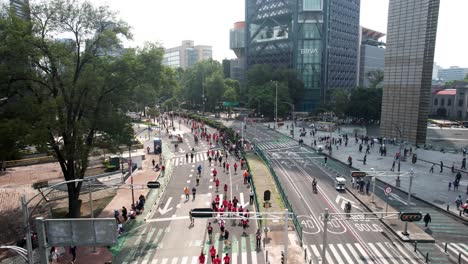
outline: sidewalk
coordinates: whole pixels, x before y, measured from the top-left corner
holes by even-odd
[[[270,173],[268,168],[259,156],[253,153],[247,153],[246,158],[253,175],[257,198],[260,208],[258,208],[259,212],[283,212],[285,208],[283,202],[275,184],[273,177]],[[281,256],[281,252],[284,251],[285,240],[284,221],[274,220],[266,220],[261,223],[269,228],[268,241],[264,242],[265,249],[268,253],[264,252],[268,257],[269,263],[280,263]],[[293,223],[289,222],[288,241],[288,263],[302,263],[302,249],[295,232],[291,227]],[[270,201],[271,205],[269,209],[264,208],[263,195],[265,190],[269,190],[271,193]]]
[[[448,190],[448,183],[454,181],[456,173],[452,173],[450,168],[445,168],[441,174],[439,164],[442,160],[445,166],[451,166],[454,161],[457,169],[463,157],[462,154],[444,153],[431,150],[420,149],[413,148],[413,153],[417,153],[418,161],[412,165],[411,158],[407,157],[407,161],[400,162],[400,172],[408,174],[411,168],[414,172],[412,188],[412,194],[417,197],[434,205],[441,209],[446,210],[448,205],[449,212],[456,216],[460,216],[460,211],[456,209],[454,200],[461,194],[463,202],[468,198],[466,191],[468,184],[468,176],[463,172],[458,191],[454,191],[452,186],[451,190]],[[387,156],[380,156],[379,151],[380,145],[376,143],[373,148],[370,148],[370,153],[366,157],[366,164],[363,164],[364,153],[367,145],[363,144],[362,152],[359,152],[359,144],[362,142],[356,143],[354,136],[353,131],[349,129],[342,129],[341,133],[347,132],[349,136],[348,147],[343,143],[333,147],[332,156],[345,164],[350,155],[353,160],[353,167],[363,171],[370,171],[373,169],[378,172],[385,172],[388,176],[390,173],[395,176],[379,177],[379,179],[392,185],[395,185],[398,166],[396,161],[394,174],[390,171],[394,158],[395,153],[399,152],[399,146],[386,144],[387,150]],[[318,131],[314,137],[310,134],[311,128],[306,128],[307,135],[304,137],[299,137],[301,127],[295,127],[294,132],[294,140],[303,139],[306,145],[313,146],[314,139],[318,145],[326,145],[326,142],[320,142],[319,137],[330,136],[330,133]],[[399,188],[407,192],[409,188],[409,176],[401,177],[401,184]],[[286,122],[285,125],[276,130],[286,135],[290,136],[290,128],[291,122]],[[435,163],[434,173],[428,173],[432,163]],[[332,136],[339,139],[339,133],[333,131]],[[462,215],[461,218],[468,220],[468,215]],[[327,155],[329,150],[324,150]]]

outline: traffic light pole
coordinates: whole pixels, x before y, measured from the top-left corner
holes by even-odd
[[[411,197],[412,182],[414,175],[413,169],[411,169],[410,174],[409,190],[408,191],[407,205],[408,209],[410,207]],[[404,230],[402,234],[405,236],[409,236],[409,234],[407,230],[408,228],[408,222],[405,222],[405,226]]]
[[[321,258],[322,258],[322,262],[323,264],[327,264],[326,254],[327,242],[327,235],[328,231],[327,228],[330,214],[329,216],[329,213],[328,208],[325,208],[325,213],[323,214],[324,228],[323,240],[322,245],[323,243]]]

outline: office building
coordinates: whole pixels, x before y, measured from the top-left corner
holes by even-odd
[[[431,92],[431,85],[439,6],[439,0],[420,0],[416,1],[398,0],[389,0],[389,5],[387,37],[385,56],[385,64],[381,122],[380,130],[383,137],[390,138],[400,138],[411,143],[420,144],[425,144]]]
[[[436,62],[434,62],[432,75],[432,79],[433,81],[437,81],[438,79],[438,73],[440,69],[442,69],[438,64],[437,66]]]
[[[4,6],[2,5],[8,6],[13,9],[13,13],[17,15],[19,17],[25,19],[29,19],[30,17],[30,11],[29,0],[0,0],[0,7]]]
[[[460,80],[464,80],[467,76],[468,72],[468,68],[462,68],[455,66],[453,66],[447,69],[439,69],[437,75],[438,79],[445,83],[446,82],[450,82]]]
[[[175,68],[179,68],[186,69],[194,65],[198,62],[203,60],[207,60],[212,58],[212,46],[200,45],[195,46],[193,40],[183,40],[181,46],[165,49],[165,53],[163,59],[163,64]]]
[[[269,64],[276,68],[284,67],[295,69],[304,83],[306,92],[302,101],[295,106],[298,111],[310,111],[317,107],[325,98],[326,93],[333,88],[352,88],[356,86],[359,43],[359,32],[360,0],[309,0],[287,1],[278,0],[262,1],[246,0],[245,42],[246,60],[247,69],[256,64]]]
[[[370,83],[367,77],[368,72],[379,70],[383,72],[384,70],[385,43],[379,40],[381,38],[386,35],[380,32],[363,27],[361,27],[360,40],[360,49],[358,68],[357,74],[358,78],[358,87],[369,87]]]
[[[245,21],[242,21],[234,23],[234,27],[230,30],[230,48],[235,54],[237,58],[235,59],[231,59],[230,64],[230,70],[229,77],[235,80],[238,80],[241,86],[241,94],[245,94],[243,92],[245,89],[245,74],[246,70],[245,59]]]

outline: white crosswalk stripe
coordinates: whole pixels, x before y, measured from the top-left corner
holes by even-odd
[[[357,263],[355,264],[376,263],[374,262],[385,264],[408,264],[417,262],[417,257],[407,254],[407,250],[396,243],[378,243],[366,243],[364,246],[358,243],[328,244],[326,252],[326,259],[328,264]],[[322,245],[315,245],[306,245],[307,250],[312,256],[316,256],[311,259],[321,259],[322,249],[323,249]],[[369,248],[371,252],[366,251],[364,248]],[[369,252],[373,257],[368,256]]]
[[[196,153],[194,156],[193,162],[192,160],[191,162],[190,155],[189,156],[188,161],[185,156],[180,156],[172,158],[172,162],[171,160],[173,166],[178,166],[182,165],[199,163],[204,161],[208,160],[208,157],[206,153]]]
[[[229,255],[231,256],[231,264],[235,264],[239,263],[246,264],[256,264],[260,262],[258,254],[260,254],[260,260],[261,258],[262,251],[257,252],[255,245],[255,238],[253,234],[249,234],[251,235],[238,237],[233,236],[231,242],[233,243],[229,251]],[[122,264],[199,264],[198,259],[199,255],[193,256],[195,255],[184,256],[183,254],[178,256],[160,256],[156,257],[156,251],[158,250],[144,252],[136,248],[137,254],[143,254],[140,256],[133,256],[128,262],[122,262]],[[222,242],[214,244],[221,258],[225,255],[224,248],[224,243]],[[207,261],[204,263],[211,263],[211,262],[208,250],[212,246],[207,243],[204,247],[205,254]],[[155,244],[158,231],[154,231],[151,229],[148,234],[150,234]],[[197,243],[193,243],[190,247],[199,244]],[[216,237],[215,241],[217,241],[219,237]],[[143,239],[144,241],[148,241],[148,239]],[[234,245],[235,241],[238,244]],[[144,255],[144,259],[142,259]]]
[[[467,244],[459,243],[448,243],[447,248],[448,252],[452,255],[455,255],[458,259],[459,253],[463,253],[461,255],[461,259],[466,262],[468,262],[468,246]],[[444,244],[443,246],[445,246]]]

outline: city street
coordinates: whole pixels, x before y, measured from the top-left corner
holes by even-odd
[[[257,229],[257,222],[251,219],[244,235],[240,220],[234,221],[226,218],[225,228],[230,232],[229,240],[231,244],[230,249],[224,246],[224,240],[220,238],[220,230],[218,223],[209,218],[194,218],[194,226],[190,226],[189,211],[194,208],[210,208],[213,200],[218,194],[222,202],[224,195],[223,186],[226,182],[228,186],[227,198],[237,197],[239,204],[253,212],[254,208],[249,202],[249,191],[243,183],[242,172],[239,167],[236,175],[233,168],[234,158],[229,156],[231,168],[229,173],[225,173],[220,165],[209,164],[207,153],[210,145],[204,140],[200,140],[196,145],[190,130],[186,124],[182,124],[181,129],[184,133],[184,142],[179,145],[172,158],[166,161],[166,169],[172,169],[172,176],[165,190],[161,195],[160,203],[156,205],[146,205],[145,212],[147,220],[131,238],[126,241],[126,245],[117,258],[118,263],[156,263],[160,264],[173,263],[198,263],[199,254],[203,251],[207,258],[207,263],[212,263],[209,250],[211,246],[207,234],[207,226],[210,221],[213,226],[213,245],[221,258],[228,254],[231,258],[231,263],[263,263],[263,254],[261,250],[256,249],[255,233]],[[220,183],[219,193],[217,192],[213,181],[212,170],[216,166]],[[196,186],[197,169],[198,164],[202,166],[202,175],[200,179],[200,185]],[[171,150],[175,150],[165,132],[163,132],[163,144],[169,144]],[[191,153],[192,148],[196,149],[193,161],[189,157],[187,161],[184,153]],[[186,201],[183,189],[186,185],[190,190],[190,199]],[[195,200],[191,192],[193,186],[197,188]],[[215,130],[209,129],[210,134]],[[214,147],[215,152],[220,148]]]
[[[428,163],[418,162],[412,166],[415,176],[413,180],[412,193],[419,197],[433,204],[434,205],[413,198],[408,209],[407,197],[407,193],[395,188],[388,199],[389,205],[401,212],[406,211],[412,211],[426,213],[430,213],[432,220],[429,228],[425,231],[436,239],[436,243],[435,247],[425,244],[420,246],[429,251],[433,249],[443,251],[445,244],[454,245],[449,253],[456,256],[462,251],[464,259],[468,257],[468,233],[463,231],[467,228],[466,223],[457,219],[454,215],[450,215],[437,208],[441,204],[437,204],[437,199],[443,199],[442,204],[444,206],[448,196],[454,200],[458,194],[463,195],[463,191],[459,192],[447,191],[445,185],[440,187],[440,181],[444,182],[448,182],[453,176],[449,169],[445,169],[443,175],[437,172],[433,174],[425,172]],[[359,153],[358,148],[354,141],[354,137],[350,137],[350,142],[346,148],[344,144],[337,149],[334,147],[332,156],[342,161],[341,163],[329,158],[327,164],[330,167],[344,175],[349,177],[351,170],[344,163],[350,155],[354,157],[353,162],[353,166],[361,170],[370,172],[373,167],[377,172],[381,172],[385,171],[390,172],[388,167],[391,167],[392,154],[387,157],[382,157],[377,153],[378,145],[371,149],[371,153],[367,157],[367,164],[364,165],[362,159],[358,157]],[[395,177],[379,177],[380,181],[376,181],[376,195],[385,200],[384,188],[388,185],[384,182],[394,185]],[[443,155],[446,160],[450,155],[436,152],[431,155],[430,151],[418,149],[417,154],[427,159],[433,159]],[[304,144],[310,146],[315,138],[318,142],[318,137],[330,135],[328,133],[320,132],[314,138],[308,135],[300,138],[304,140]],[[409,183],[409,177],[401,177],[401,189],[407,192]],[[262,143],[258,143],[259,148],[263,149],[276,148],[272,144]],[[402,163],[402,174],[407,171],[410,161]],[[272,135],[279,133],[270,129],[262,133]],[[390,153],[396,150],[396,146],[388,146]],[[286,129],[279,129],[278,131],[284,134],[290,132]],[[296,138],[298,137],[300,128],[297,128],[295,132]],[[324,163],[323,157],[314,161]],[[419,226],[424,227],[424,222],[416,222]],[[317,146],[326,144],[317,142]],[[290,138],[288,138],[292,142],[298,142]],[[283,142],[287,142],[287,139],[283,138]],[[462,181],[462,188],[466,182]],[[265,125],[264,129],[269,129]],[[329,153],[326,149],[324,153]],[[451,202],[450,206],[455,206]],[[361,157],[365,154],[360,153]],[[260,130],[264,130],[256,126]],[[300,148],[305,150],[305,147]]]
[[[266,153],[288,197],[289,202],[303,227],[303,241],[306,248],[314,255],[316,259],[320,259],[321,249],[323,242],[323,222],[320,217],[326,207],[330,213],[343,213],[344,204],[349,201],[353,206],[353,212],[366,212],[357,200],[345,192],[337,192],[334,187],[334,182],[332,177],[313,162],[314,159],[324,159],[313,151],[307,148],[299,146],[297,142],[268,129],[262,125],[248,125],[244,132],[247,139],[251,139],[262,151]],[[327,252],[326,257],[328,263],[366,263],[370,262],[387,263],[417,263],[421,260],[395,238],[389,234],[388,230],[376,220],[356,220],[360,218],[355,216],[355,220],[345,221],[331,221],[328,226]],[[318,182],[318,194],[312,194],[312,178],[316,178]],[[239,131],[238,124],[234,124]]]

